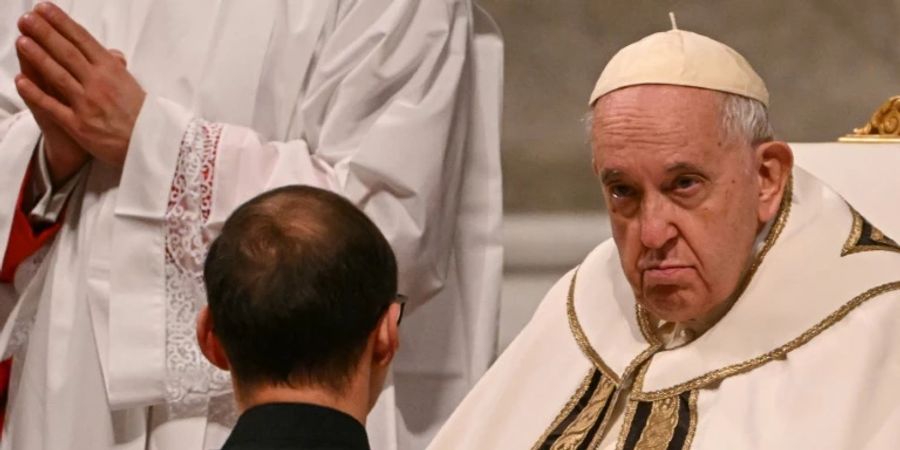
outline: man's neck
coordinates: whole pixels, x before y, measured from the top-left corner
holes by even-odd
[[[255,406],[273,403],[303,403],[321,406],[340,411],[351,416],[365,426],[366,418],[369,409],[367,389],[353,386],[358,383],[352,383],[345,392],[339,394],[328,388],[307,386],[295,388],[289,386],[273,385],[254,387],[243,392],[239,390],[238,401],[239,407],[242,412]]]

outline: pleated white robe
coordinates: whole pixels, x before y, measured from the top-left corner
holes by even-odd
[[[498,233],[502,213],[499,145],[502,45],[493,23],[468,0],[131,0],[65,0],[58,3],[108,47],[121,50],[148,95],[137,121],[123,171],[92,162],[70,200],[63,227],[55,241],[18,270],[15,288],[3,289],[3,301],[17,304],[0,337],[5,356],[14,356],[11,398],[1,449],[198,449],[219,447],[235,417],[228,377],[205,363],[194,342],[194,316],[205,300],[200,274],[207,246],[229,213],[244,201],[265,190],[289,184],[306,184],[338,191],[362,208],[383,230],[399,256],[401,292],[412,298],[411,311],[401,330],[402,347],[391,380],[369,422],[373,448],[421,449],[488,365],[493,356],[502,254]],[[20,184],[39,137],[39,129],[14,92],[16,19],[33,5],[31,0],[0,3],[0,209],[0,255],[4,252]]]

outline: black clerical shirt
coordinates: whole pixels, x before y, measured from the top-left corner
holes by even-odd
[[[261,405],[249,409],[242,414],[222,450],[369,450],[367,435],[363,425],[349,415],[333,409],[315,405],[296,403],[274,403]]]

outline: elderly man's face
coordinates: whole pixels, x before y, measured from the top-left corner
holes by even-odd
[[[751,257],[754,240],[760,226],[760,188],[755,151],[742,139],[727,139],[721,128],[723,94],[707,90],[664,85],[645,85],[616,90],[600,99],[594,110],[593,140],[594,168],[602,183],[610,215],[613,233],[624,271],[640,304],[664,320],[680,322],[700,318],[728,298],[736,288]]]

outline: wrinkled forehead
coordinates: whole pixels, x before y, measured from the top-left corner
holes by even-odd
[[[593,107],[591,137],[595,160],[624,155],[650,157],[661,157],[673,153],[691,153],[700,157],[722,145],[722,107],[725,96],[720,92],[697,88],[666,85],[640,85],[614,91],[600,98]]]

